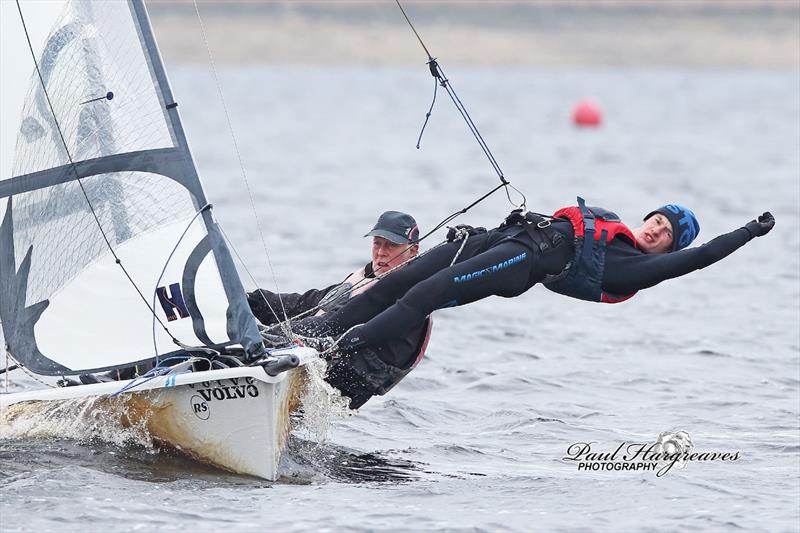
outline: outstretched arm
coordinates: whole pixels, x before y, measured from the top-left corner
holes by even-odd
[[[278,294],[262,288],[247,294],[248,302],[255,317],[265,325],[271,325],[285,319],[284,308],[286,315],[290,318],[314,308],[330,290],[337,286],[333,285],[324,289],[312,289],[303,293],[284,293]]]
[[[774,217],[768,212],[743,227],[726,234],[721,235],[701,246],[663,254],[644,254],[636,252],[624,245],[612,244],[608,247],[603,283],[604,290],[616,294],[629,294],[655,285],[665,280],[675,278],[706,267],[726,257],[755,237],[764,235],[770,231],[774,225]]]

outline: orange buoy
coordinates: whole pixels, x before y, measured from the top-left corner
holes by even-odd
[[[573,121],[576,126],[583,127],[596,127],[600,125],[602,121],[602,115],[600,110],[596,103],[590,100],[581,100],[576,105],[573,111]]]

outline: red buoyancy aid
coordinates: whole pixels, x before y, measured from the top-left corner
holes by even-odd
[[[578,205],[560,209],[553,214],[553,218],[561,218],[569,220],[573,226],[575,241],[575,250],[573,259],[561,274],[545,278],[544,285],[552,291],[583,300],[606,303],[619,303],[632,297],[635,293],[624,295],[613,295],[602,290],[602,282],[605,265],[606,244],[615,238],[621,237],[629,241],[633,246],[637,247],[636,239],[631,231],[619,218],[616,214],[602,208],[586,206],[583,198],[578,197]]]

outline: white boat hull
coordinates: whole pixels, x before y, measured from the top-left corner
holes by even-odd
[[[94,399],[91,406],[110,416],[119,416],[123,425],[142,425],[154,441],[171,447],[200,461],[233,472],[273,480],[277,479],[277,467],[290,430],[290,413],[296,406],[304,386],[305,372],[302,363],[317,354],[310,348],[295,348],[284,351],[301,357],[301,366],[273,377],[267,374],[262,367],[242,367],[202,372],[192,372],[158,377],[140,384],[128,391],[116,394],[131,381],[104,383],[0,395],[0,410],[5,421],[55,407],[66,400],[79,399]]]

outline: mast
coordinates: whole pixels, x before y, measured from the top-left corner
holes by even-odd
[[[148,63],[173,141],[181,155],[182,176],[181,181],[192,193],[195,208],[199,210],[208,203],[193,159],[174,98],[143,0],[128,0],[138,32]],[[263,343],[254,317],[247,302],[245,292],[229,250],[225,242],[219,227],[213,218],[210,209],[204,209],[201,215],[210,239],[214,258],[229,303],[227,331],[231,339],[240,342],[248,354],[254,355],[263,351]]]

